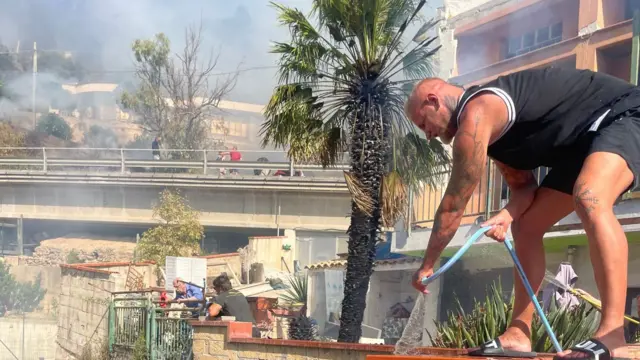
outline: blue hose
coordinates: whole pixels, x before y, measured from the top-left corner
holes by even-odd
[[[430,276],[422,279],[422,284],[427,285],[438,278],[452,266],[456,262],[460,259],[467,250],[489,230],[493,227],[490,226],[481,228],[475,232],[457,252],[442,266],[435,272]]]
[[[514,250],[510,240],[506,239],[504,243],[513,260],[515,266],[533,304],[545,327],[546,331],[554,346],[557,352],[561,352],[563,351],[543,311],[527,278]],[[425,286],[434,281],[450,268],[453,264],[459,260],[469,248],[483,236],[486,232],[492,228],[491,226],[479,228],[452,257],[448,261],[429,277],[424,277],[421,282]]]
[[[521,279],[527,291],[529,296],[532,301],[539,316],[544,326],[549,337],[553,344],[555,349],[558,353],[563,351],[544,313],[532,288],[518,259],[510,240],[507,238],[504,243],[508,251],[512,258]]]

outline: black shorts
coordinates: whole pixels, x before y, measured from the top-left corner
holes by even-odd
[[[633,190],[638,188],[640,171],[640,108],[617,117],[606,124],[602,124],[597,131],[588,133],[579,140],[575,145],[558,155],[563,165],[552,168],[539,186],[556,190],[571,195],[576,181],[581,171],[585,159],[591,154],[597,152],[607,152],[616,154],[622,157],[627,163],[634,176],[633,184],[626,190]]]

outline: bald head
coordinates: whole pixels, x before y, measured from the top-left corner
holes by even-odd
[[[426,78],[418,83],[414,88],[405,104],[405,112],[407,117],[423,131],[424,131],[428,139],[439,137],[444,144],[450,143],[455,133],[455,123],[451,123],[451,118],[457,106],[460,97],[464,90],[439,78]]]

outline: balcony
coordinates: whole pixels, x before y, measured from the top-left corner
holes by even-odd
[[[486,172],[466,207],[460,228],[445,252],[445,256],[463,244],[474,221],[480,216],[487,218],[493,215],[503,208],[509,199],[510,193],[505,181],[494,164],[490,162]],[[421,256],[426,246],[433,227],[434,218],[447,184],[443,184],[437,188],[425,189],[423,193],[413,198],[413,209],[410,230],[406,233],[396,233],[391,250],[395,252]],[[572,213],[553,226],[547,233],[545,237],[545,245],[548,251],[561,251],[570,245],[586,245],[586,238],[580,222],[576,214]],[[630,242],[640,241],[640,192],[626,193],[621,202],[615,206],[614,210],[627,235]],[[550,169],[544,168],[538,168],[534,173],[540,184]],[[478,244],[490,244],[492,240],[485,238],[480,240]]]

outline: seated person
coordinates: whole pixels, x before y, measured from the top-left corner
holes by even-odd
[[[198,287],[191,284],[187,283],[181,278],[177,278],[173,281],[173,285],[176,290],[177,295],[173,301],[184,304],[187,308],[198,308],[204,298],[202,289]],[[197,312],[194,312],[193,315],[197,317]]]
[[[259,331],[255,324],[255,319],[245,296],[240,292],[232,288],[231,282],[226,274],[221,274],[213,280],[213,287],[217,294],[206,306],[208,317],[213,318],[221,316],[233,316],[239,322],[249,322],[253,324],[253,337],[260,337]]]

